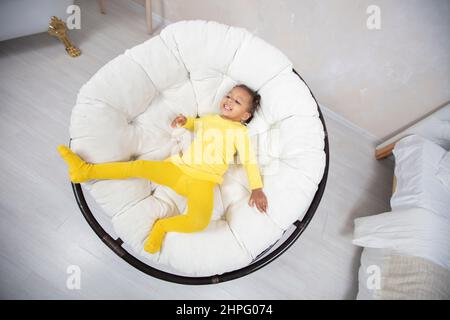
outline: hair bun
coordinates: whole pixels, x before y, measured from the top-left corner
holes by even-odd
[[[258,110],[260,106],[261,98],[260,94],[247,86],[243,84],[238,84],[233,87],[233,88],[237,87],[246,90],[252,97],[252,103],[251,107],[249,111],[251,114],[251,116],[245,122],[246,124],[250,122],[253,117],[254,113]]]
[[[254,98],[254,102],[256,106],[259,106],[260,104],[261,98],[260,94],[256,93],[255,92]]]

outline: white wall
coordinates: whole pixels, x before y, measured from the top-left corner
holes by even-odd
[[[450,99],[450,0],[279,0],[153,0],[153,12],[172,22],[187,19],[198,19],[213,20],[227,24],[244,27],[282,50],[293,62],[296,68],[307,82],[320,103],[378,138],[384,138],[442,105]],[[367,30],[366,21],[369,16],[366,12],[368,5],[378,5],[381,10],[381,30]]]

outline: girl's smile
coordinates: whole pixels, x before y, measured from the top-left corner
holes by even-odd
[[[223,98],[220,104],[221,116],[224,118],[235,121],[239,121],[239,122],[247,120],[251,115],[248,111],[251,103],[252,98],[243,88],[235,87],[227,93]]]

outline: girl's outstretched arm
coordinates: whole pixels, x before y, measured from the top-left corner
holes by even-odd
[[[252,193],[250,197],[249,204],[252,208],[256,203],[258,210],[262,212],[266,212],[267,208],[267,200],[266,196],[262,190],[263,184],[259,168],[255,154],[252,147],[248,133],[248,129],[244,127],[243,131],[238,133],[235,146],[239,154],[240,159],[247,172],[250,188],[252,189]]]
[[[236,133],[235,147],[239,155],[239,159],[246,170],[249,181],[250,188],[253,189],[263,188],[263,184],[259,168],[255,154],[252,147],[248,133],[248,130],[245,126],[245,128]]]
[[[256,189],[252,190],[252,193],[249,200],[249,204],[252,208],[255,205],[260,212],[267,212],[268,203],[267,202],[267,198],[263,191],[262,192],[262,188],[258,188],[260,189]]]

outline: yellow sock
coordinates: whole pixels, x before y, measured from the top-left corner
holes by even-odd
[[[165,234],[164,230],[160,227],[160,223],[157,223],[161,220],[159,220],[155,222],[155,223],[148,238],[146,240],[144,244],[144,250],[152,254],[153,254],[157,252],[161,249],[162,244]]]
[[[81,159],[81,158],[68,147],[63,145],[57,147],[58,151],[67,164],[69,168],[69,176],[71,181],[75,183],[80,183],[89,180],[89,175],[88,175],[90,164]]]
[[[162,244],[162,242],[158,245],[148,239],[148,241],[147,239],[144,246],[144,250],[149,253],[154,254],[161,250],[160,249]]]

